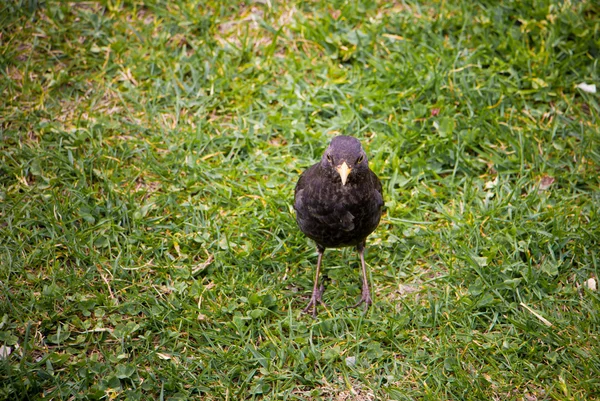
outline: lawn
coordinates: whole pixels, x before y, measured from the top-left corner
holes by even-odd
[[[0,4],[0,398],[4,400],[513,400],[600,400],[600,102],[591,85],[600,86],[600,5],[593,0],[335,2],[262,0],[232,3],[208,0],[73,2],[10,0]],[[368,239],[366,255],[374,303],[370,310],[345,309],[360,297],[360,266],[354,249],[325,251],[326,306],[315,320],[301,312],[309,299],[316,260],[316,246],[297,229],[292,206],[294,186],[301,172],[319,159],[333,135],[354,135],[360,139],[384,188],[385,210],[380,226]]]

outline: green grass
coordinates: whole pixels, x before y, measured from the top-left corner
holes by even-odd
[[[0,359],[0,400],[150,399],[411,400],[600,400],[600,295],[584,283],[600,277],[600,109],[598,96],[575,87],[582,82],[600,84],[600,8],[595,1],[329,2],[248,2],[227,6],[218,1],[67,3],[23,1],[0,4],[0,346],[12,353]],[[324,258],[327,307],[315,321],[301,312],[311,292],[316,249],[296,228],[292,207],[293,189],[299,173],[317,160],[333,135],[341,133],[360,137],[385,188],[386,212],[377,231],[369,238],[367,256],[375,304],[367,314],[343,308],[360,297],[358,258],[352,250],[328,250]]]

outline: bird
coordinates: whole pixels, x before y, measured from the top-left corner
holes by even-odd
[[[380,221],[384,204],[381,182],[375,173],[369,168],[367,155],[358,139],[351,136],[340,135],[333,138],[322,156],[321,160],[307,169],[300,175],[294,191],[294,206],[297,225],[304,234],[316,243],[318,255],[312,294],[308,304],[303,310],[304,314],[310,312],[316,319],[318,303],[324,305],[322,298],[324,290],[323,284],[319,285],[319,276],[324,252],[326,248],[355,247],[359,255],[362,269],[362,290],[360,299],[352,308],[364,304],[365,312],[372,303],[364,255],[367,237],[376,229]]]

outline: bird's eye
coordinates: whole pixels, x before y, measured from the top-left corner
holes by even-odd
[[[357,159],[356,164],[359,164],[363,162],[364,158],[364,156],[362,155]]]
[[[332,163],[330,162],[332,162],[332,158],[330,154],[327,154],[327,158],[328,162]]]

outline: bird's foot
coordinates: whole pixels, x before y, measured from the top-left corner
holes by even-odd
[[[322,295],[324,291],[324,286],[322,283],[319,287],[314,289],[310,300],[307,306],[303,309],[303,313],[309,313],[312,307],[312,311],[311,314],[314,319],[317,315],[317,308],[319,304],[326,306],[322,299]]]
[[[366,312],[372,303],[372,299],[370,295],[370,292],[368,288],[365,291],[364,287],[362,293],[361,297],[357,303],[349,307],[350,308],[355,308],[363,304],[364,304],[364,311]]]

